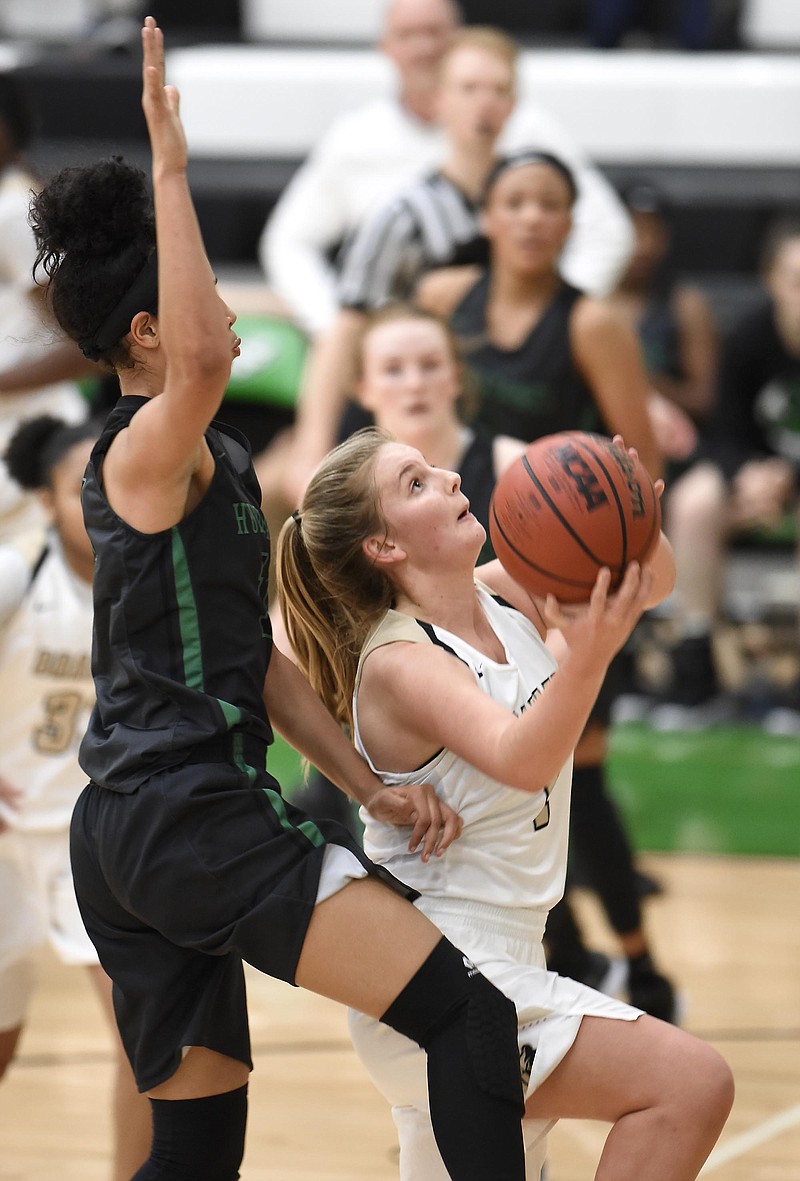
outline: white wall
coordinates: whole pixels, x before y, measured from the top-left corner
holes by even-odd
[[[94,22],[117,16],[131,15],[135,12],[138,19],[140,5],[137,0],[0,0],[0,35],[45,40],[70,40],[79,35]]]
[[[378,31],[385,0],[242,0],[242,22],[244,35],[251,40],[296,39],[374,42]]]
[[[783,54],[697,54],[630,52],[603,55],[591,51],[528,51],[522,56],[521,89],[563,123],[585,150],[601,162],[706,163],[800,165],[800,58]],[[305,155],[337,114],[392,88],[392,76],[386,60],[372,50],[285,50],[274,47],[235,46],[182,49],[168,53],[168,78],[181,89],[183,116],[191,149],[195,154],[246,157]]]

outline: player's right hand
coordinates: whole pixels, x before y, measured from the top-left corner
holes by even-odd
[[[186,168],[188,157],[186,141],[179,113],[179,95],[175,86],[165,85],[164,60],[164,42],[162,30],[158,27],[153,17],[147,16],[142,29],[143,65],[143,83],[142,104],[150,138],[154,169],[182,170]]]
[[[590,664],[607,665],[623,646],[648,604],[653,586],[653,574],[647,563],[642,566],[635,561],[628,565],[618,590],[611,594],[611,572],[606,566],[599,572],[588,604],[562,604],[552,595],[547,596],[543,614],[547,627],[557,629],[574,655]]]

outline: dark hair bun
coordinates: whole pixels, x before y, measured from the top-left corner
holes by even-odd
[[[151,196],[144,172],[117,156],[85,167],[69,167],[56,174],[32,202],[30,219],[39,243],[39,260],[50,275],[63,258],[73,256],[94,259],[121,255],[134,246],[145,256],[154,241],[154,223]]]

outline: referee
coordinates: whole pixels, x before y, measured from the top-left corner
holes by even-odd
[[[513,40],[496,29],[469,26],[455,35],[442,61],[437,116],[446,136],[447,151],[440,169],[415,183],[358,228],[345,248],[339,283],[340,310],[330,330],[320,338],[313,351],[298,410],[294,455],[290,470],[295,486],[288,491],[297,500],[311,472],[336,439],[347,396],[355,346],[368,312],[396,299],[410,299],[422,274],[436,267],[484,262],[483,243],[479,226],[478,204],[485,181],[497,156],[497,141],[515,105],[518,49]]]

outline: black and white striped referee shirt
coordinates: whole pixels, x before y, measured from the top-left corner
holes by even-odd
[[[339,303],[342,307],[368,311],[393,300],[410,298],[419,279],[427,270],[448,265],[486,261],[485,244],[478,227],[478,208],[457,185],[439,171],[415,183],[358,227],[343,252],[338,288]]]

